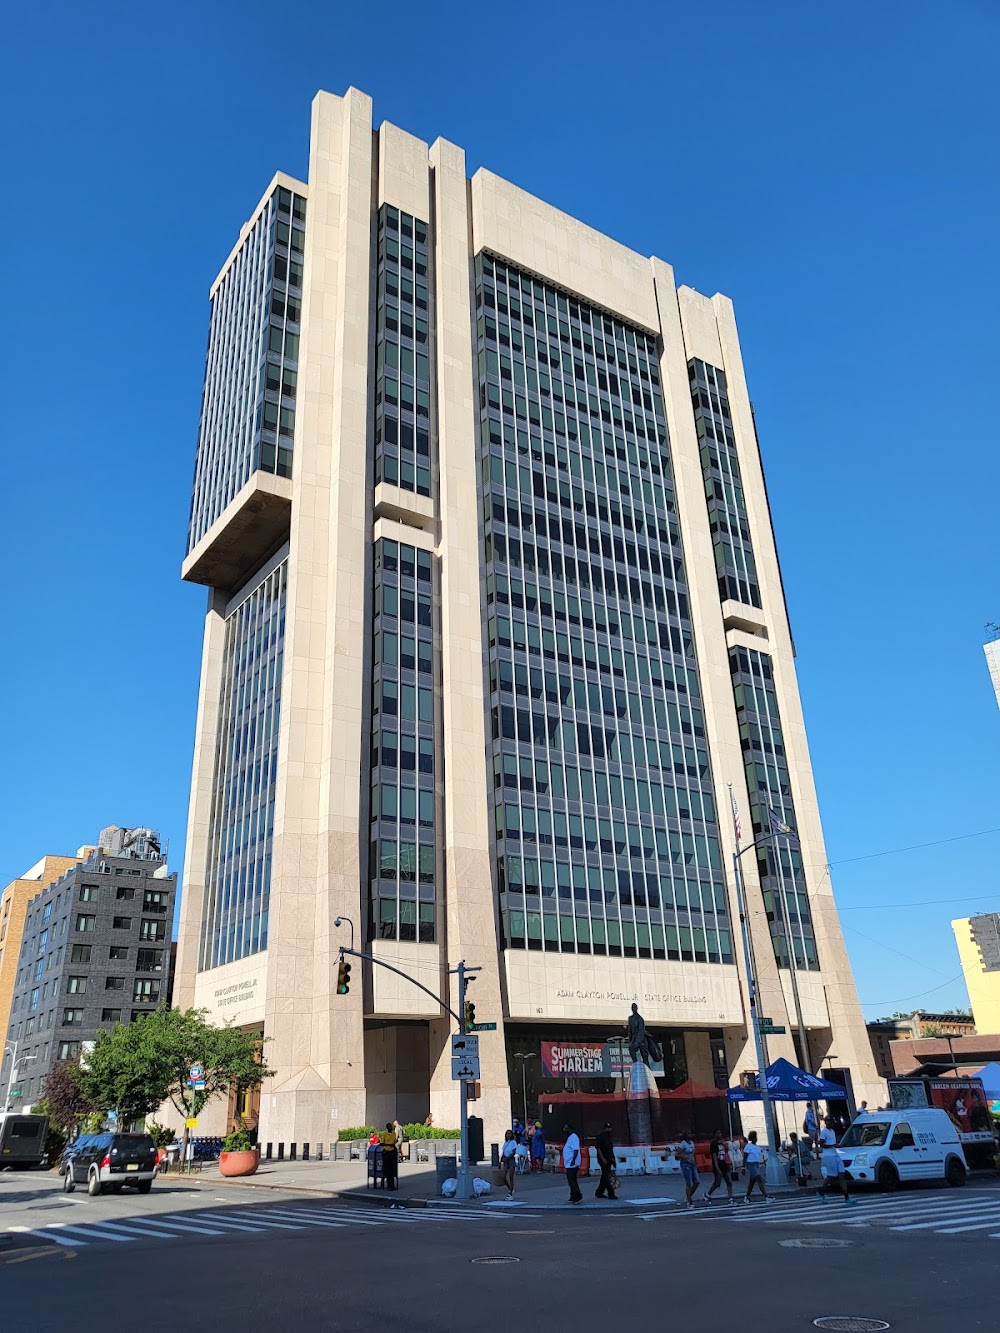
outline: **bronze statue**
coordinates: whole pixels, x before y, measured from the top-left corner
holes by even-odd
[[[627,1023],[628,1045],[630,1057],[633,1063],[641,1061],[648,1066],[655,1062],[662,1060],[662,1050],[658,1043],[647,1033],[644,1020],[638,1009],[637,1003],[633,1003]]]

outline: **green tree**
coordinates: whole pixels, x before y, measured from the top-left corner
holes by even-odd
[[[234,1089],[238,1094],[259,1085],[271,1074],[264,1066],[261,1036],[228,1025],[219,1027],[207,1022],[205,1010],[160,1008],[131,1024],[121,1024],[100,1034],[88,1058],[84,1084],[87,1093],[96,1104],[116,1112],[121,1125],[152,1114],[167,1099],[185,1119],[195,1117],[209,1101]],[[204,1090],[188,1087],[189,1069],[199,1064],[204,1072]]]
[[[94,1104],[85,1093],[83,1086],[83,1072],[78,1061],[59,1061],[52,1068],[45,1081],[43,1092],[45,1111],[53,1125],[66,1137],[72,1134],[82,1119],[96,1109]]]

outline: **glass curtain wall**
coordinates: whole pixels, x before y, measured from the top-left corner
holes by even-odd
[[[732,961],[732,943],[670,461],[656,342],[651,337],[486,254],[476,260],[478,390],[496,872],[505,947],[719,963]]]

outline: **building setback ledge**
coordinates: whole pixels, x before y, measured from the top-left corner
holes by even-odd
[[[765,639],[769,637],[767,625],[762,611],[749,605],[731,600],[723,600],[722,607],[724,626],[727,631],[738,630],[744,633]]]
[[[431,531],[434,526],[434,503],[431,498],[422,496],[408,490],[384,483],[379,483],[375,489],[374,505],[376,518],[384,518],[426,531]]]
[[[292,484],[290,479],[258,471],[249,480],[187,557],[182,566],[182,576],[184,580],[234,592],[287,537],[290,527]]]

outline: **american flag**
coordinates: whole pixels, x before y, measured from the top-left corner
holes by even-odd
[[[730,789],[735,834],[737,845],[739,845],[742,839],[742,827],[739,812],[735,797]]]

